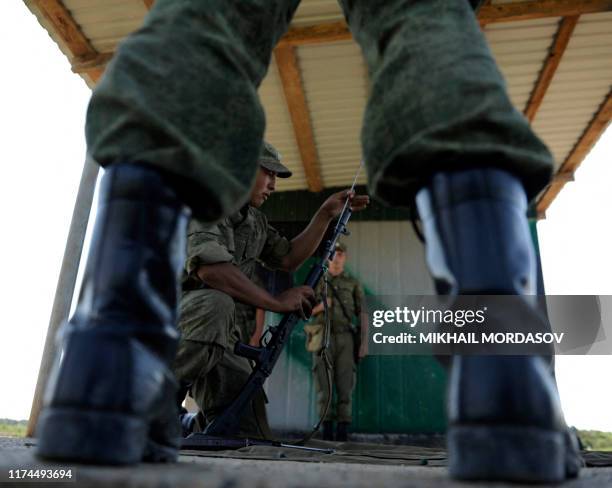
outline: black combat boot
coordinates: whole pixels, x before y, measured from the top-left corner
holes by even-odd
[[[447,436],[450,475],[458,479],[530,482],[556,482],[578,475],[580,460],[564,422],[557,391],[546,362],[539,356],[465,356],[454,356],[449,383],[448,405],[449,425]],[[535,293],[535,257],[526,215],[527,203],[522,184],[509,173],[493,169],[438,173],[416,197],[426,239],[427,260],[439,294],[522,295]]]
[[[336,434],[336,438],[335,440],[339,442],[347,442],[348,438],[348,428],[350,424],[347,422],[338,422],[337,427]]]
[[[334,440],[333,423],[332,421],[324,421],[323,424],[323,440],[332,441]]]
[[[82,287],[76,312],[63,331],[63,359],[52,375],[45,394],[44,407],[36,430],[39,456],[55,460],[108,464],[129,464],[143,461],[174,461],[177,457],[181,433],[175,399],[177,385],[169,366],[175,354],[178,339],[177,322],[179,292],[178,277],[183,265],[188,212],[162,174],[144,164],[118,163],[108,168],[101,182],[98,212]]]

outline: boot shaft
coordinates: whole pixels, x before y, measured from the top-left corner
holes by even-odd
[[[417,194],[417,204],[426,239],[427,262],[439,294],[534,294],[536,290],[536,260],[526,215],[527,203],[524,189],[520,181],[505,171],[493,169],[476,169],[467,171],[436,174],[430,184]]]
[[[141,164],[122,163],[114,165],[106,171],[101,183],[97,218],[78,304],[71,324],[77,328],[99,327],[121,334],[133,334],[165,358],[172,358],[178,337],[176,326],[180,293],[179,279],[183,264],[187,226],[189,214],[161,173]]]
[[[338,422],[337,426],[336,435],[336,439],[334,439],[338,442],[347,442],[348,438],[348,431],[349,423],[347,422]]]

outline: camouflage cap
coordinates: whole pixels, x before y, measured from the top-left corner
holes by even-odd
[[[281,156],[274,146],[264,141],[259,161],[260,166],[276,173],[279,178],[287,178],[291,176],[292,172],[280,162],[281,160]]]
[[[335,246],[335,250],[338,251],[338,250],[345,253],[347,252],[347,247],[345,243],[337,241]]]

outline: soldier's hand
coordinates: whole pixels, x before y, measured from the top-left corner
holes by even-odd
[[[343,191],[337,192],[331,195],[322,205],[320,210],[326,214],[331,219],[337,217],[341,212],[347,197],[349,198],[349,204],[352,211],[359,211],[365,209],[369,202],[369,196],[365,195],[357,195],[354,191],[344,190]]]
[[[307,286],[298,286],[300,287],[291,288],[275,297],[277,302],[278,302],[277,309],[272,311],[283,313],[286,312],[297,312],[305,320],[309,318],[316,301],[313,289]]]

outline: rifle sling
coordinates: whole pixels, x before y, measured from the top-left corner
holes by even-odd
[[[332,293],[337,302],[340,304],[343,314],[349,323],[349,327],[352,329],[351,323],[351,319],[347,311],[345,306],[341,300],[340,299],[337,291],[334,285],[330,282],[327,283],[330,287],[332,291]]]

